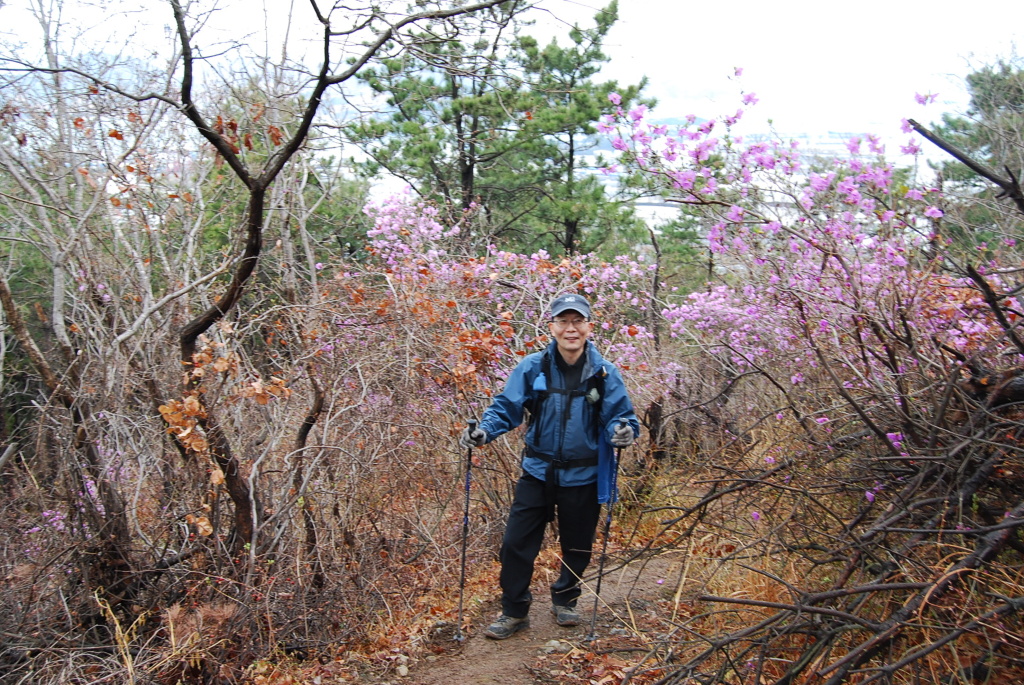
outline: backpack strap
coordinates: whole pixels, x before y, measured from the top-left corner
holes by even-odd
[[[526,403],[525,407],[529,412],[528,427],[532,426],[536,419],[540,414],[541,408],[550,391],[546,378],[546,373],[550,367],[551,358],[550,349],[545,349],[542,354],[540,364],[540,371],[532,382],[531,389],[534,393],[534,397]]]
[[[599,418],[601,406],[605,392],[605,383],[608,373],[603,362],[597,372],[587,379],[586,390],[577,389],[570,391],[563,388],[554,388],[547,383],[546,374],[551,368],[551,354],[549,348],[544,350],[541,358],[540,371],[534,380],[531,387],[535,394],[534,398],[525,405],[529,413],[528,427],[532,425],[539,413],[544,401],[552,393],[566,395],[570,397],[584,396],[594,408],[595,423]],[[596,396],[591,400],[592,393],[596,389]]]

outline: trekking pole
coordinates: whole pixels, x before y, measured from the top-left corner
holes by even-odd
[[[462,632],[463,610],[463,599],[466,577],[467,546],[469,527],[470,489],[471,479],[472,455],[472,445],[467,450],[465,478],[465,499],[462,537],[461,560],[461,568],[458,607],[458,615],[455,638],[456,641],[463,641],[465,637]],[[470,437],[476,431],[477,420],[469,420],[468,424]]]
[[[585,640],[591,642],[597,639],[596,632],[596,623],[602,580],[603,576],[611,522],[612,518],[612,509],[617,499],[617,476],[622,447],[614,449],[614,461],[611,478],[609,498],[606,507],[606,514],[603,535],[602,549],[600,558],[590,632]],[[620,428],[627,425],[625,421],[620,420]]]

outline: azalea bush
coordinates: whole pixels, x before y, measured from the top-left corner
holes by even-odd
[[[916,669],[955,674],[966,664],[995,665],[995,651],[977,648],[976,639],[1004,645],[1019,657],[1022,645],[1012,634],[1018,620],[1024,500],[1005,479],[1020,480],[1019,425],[1015,420],[1014,359],[1024,352],[1013,326],[1022,311],[1003,259],[1016,260],[1011,241],[958,268],[950,258],[941,205],[957,201],[927,187],[914,187],[908,174],[885,161],[876,139],[850,141],[848,158],[804,159],[795,145],[779,140],[746,140],[730,132],[744,111],[718,121],[696,121],[675,131],[646,122],[647,112],[640,107],[611,115],[602,123],[625,164],[641,172],[650,184],[703,222],[715,279],[687,297],[664,303],[661,312],[676,343],[701,352],[683,357],[680,379],[699,388],[677,411],[727,428],[711,457],[710,490],[696,495],[667,522],[665,536],[677,545],[680,527],[690,533],[710,525],[737,543],[722,562],[732,574],[775,577],[775,590],[756,597],[715,596],[706,585],[703,600],[735,611],[736,604],[751,607],[745,628],[693,641],[684,630],[674,639],[691,646],[690,658],[663,682],[761,682],[765,678],[842,682],[858,672],[865,681],[911,676]],[[913,140],[902,151],[921,151]]]

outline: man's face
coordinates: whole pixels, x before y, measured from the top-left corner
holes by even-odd
[[[592,324],[580,313],[572,310],[568,310],[555,317],[549,324],[549,328],[563,357],[568,357],[567,361],[573,361],[584,348],[587,339],[592,331]]]

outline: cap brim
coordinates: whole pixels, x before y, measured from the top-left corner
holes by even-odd
[[[558,316],[569,311],[574,311],[582,315],[589,320],[590,314],[589,308],[575,306],[569,305],[556,310],[553,310],[551,314],[552,317]]]

